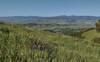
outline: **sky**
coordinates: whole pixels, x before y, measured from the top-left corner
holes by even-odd
[[[100,16],[100,0],[0,0],[0,16],[53,16],[66,15],[71,16],[69,15],[84,16]]]

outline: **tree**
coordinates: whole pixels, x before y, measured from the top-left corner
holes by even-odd
[[[100,18],[96,23],[96,30],[99,31],[100,31]]]

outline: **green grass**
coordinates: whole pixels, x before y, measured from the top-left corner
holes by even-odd
[[[90,30],[86,32],[85,32],[81,35],[86,38],[84,39],[91,40],[92,40],[97,37],[100,37],[100,32],[97,32],[96,29],[91,29],[93,30]]]
[[[85,41],[84,39],[80,39],[78,38],[65,35],[61,34],[57,34],[43,31],[35,29],[28,29],[20,25],[3,24],[0,24],[0,62],[100,62],[100,46],[99,44],[95,44],[91,42]]]

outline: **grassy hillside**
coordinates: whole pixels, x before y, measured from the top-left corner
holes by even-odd
[[[97,37],[97,38],[100,37],[100,32],[97,32],[96,29],[92,29],[92,30],[87,31],[82,34],[83,37],[85,37],[85,39],[90,40],[92,40]]]
[[[74,37],[68,36],[65,35],[52,33],[39,30],[35,29],[32,29],[26,28],[20,25],[6,24],[0,24],[0,62],[100,62],[100,46],[99,44],[95,44],[91,42],[84,41],[84,39],[78,39]]]

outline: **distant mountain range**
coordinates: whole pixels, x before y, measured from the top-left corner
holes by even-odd
[[[94,22],[92,23],[96,22],[96,20],[100,19],[100,17],[98,16],[67,16],[63,15],[61,16],[47,17],[33,16],[16,16],[4,17],[0,17],[0,21],[6,22],[17,23],[73,23],[86,22]]]

